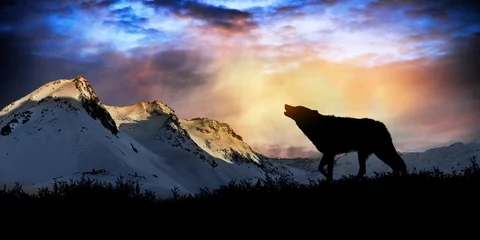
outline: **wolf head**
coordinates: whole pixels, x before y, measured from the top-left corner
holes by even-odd
[[[317,110],[313,110],[303,106],[293,106],[286,104],[285,105],[285,110],[284,115],[290,118],[296,122],[297,123],[302,123],[307,122],[320,116],[319,112]]]

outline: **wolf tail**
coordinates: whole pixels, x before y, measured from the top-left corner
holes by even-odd
[[[382,148],[381,148],[374,152],[380,160],[381,160],[389,166],[390,166],[394,173],[396,174],[400,174],[401,173],[403,175],[407,173],[407,167],[403,159],[397,151],[391,141],[387,142],[389,143],[384,143]]]
[[[398,171],[402,174],[407,174],[407,168],[406,164],[404,160],[397,151],[395,151],[394,156],[394,162],[396,166]]]

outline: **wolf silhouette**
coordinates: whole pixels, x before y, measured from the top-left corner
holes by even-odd
[[[355,178],[362,178],[366,172],[366,162],[370,155],[374,154],[382,161],[390,167],[396,175],[407,172],[406,164],[400,156],[395,148],[390,134],[384,123],[370,118],[362,118],[340,117],[329,115],[322,115],[318,111],[302,106],[292,106],[285,103],[285,110],[284,115],[292,119],[300,129],[308,138],[323,156],[318,167],[319,172],[323,174],[329,182],[333,179],[333,167],[335,155],[357,151],[359,166],[359,170]],[[327,172],[325,172],[324,166],[327,165]]]

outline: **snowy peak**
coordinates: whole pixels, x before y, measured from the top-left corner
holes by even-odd
[[[81,100],[83,99],[87,99],[87,100],[96,102],[99,105],[100,101],[98,97],[95,93],[92,87],[89,83],[88,80],[84,79],[81,75],[78,75],[77,77],[72,80],[72,82],[80,94],[80,95],[76,97]]]
[[[100,121],[102,125],[110,131],[113,135],[117,135],[118,129],[115,122],[107,110],[100,101],[98,97],[95,93],[89,82],[80,75],[78,75],[72,82],[74,83],[75,87],[80,93],[78,97],[82,104],[82,106],[93,119]]]
[[[245,143],[240,135],[236,134],[235,132],[228,124],[206,118],[194,118],[189,120],[181,120],[181,122],[192,138],[199,146],[211,155],[229,162],[240,163],[249,163],[260,164],[260,159],[253,151],[248,144]]]
[[[198,126],[199,126],[199,131],[204,131],[208,133],[210,132],[208,131],[213,131],[216,135],[221,136],[220,134],[222,133],[226,135],[228,135],[241,141],[243,141],[242,137],[234,132],[234,131],[231,127],[231,126],[226,123],[219,122],[219,121],[206,118],[195,118],[188,120],[188,121],[192,122]]]
[[[162,114],[175,114],[174,110],[165,104],[162,103],[156,100],[152,102],[147,102],[143,101],[139,103],[142,107],[142,108],[146,113],[153,114],[161,115]]]
[[[86,79],[79,75],[73,79],[62,79],[54,81],[47,83],[40,87],[35,90],[29,94],[14,102],[13,102],[2,110],[2,114],[15,109],[29,102],[40,102],[40,103],[52,98],[62,98],[76,100],[80,101],[83,99],[92,100],[98,103],[100,102],[93,89]]]
[[[152,102],[144,101],[139,102],[136,104],[125,106],[105,106],[106,108],[112,115],[116,119],[128,121],[136,121],[145,120],[150,117],[154,116],[169,115],[175,115],[174,110],[159,101],[156,100]]]
[[[273,164],[268,158],[254,151],[247,143],[243,141],[242,137],[236,133],[229,124],[206,118],[194,118],[187,120],[180,119],[181,125],[188,132],[191,139],[206,152],[210,155],[216,158],[232,164],[245,165],[253,164],[267,173],[276,174],[292,174],[283,167],[277,164]]]
[[[173,109],[158,101],[148,102],[143,101],[132,105],[120,107],[114,106],[105,106],[115,120],[120,130],[145,146],[153,152],[163,157],[168,152],[178,154],[185,156],[198,158],[209,165],[215,168],[217,165],[214,159],[202,150],[191,138],[188,132],[182,126],[179,119],[176,115]]]
[[[212,167],[216,167],[215,159],[222,160],[226,162],[239,164],[250,163],[258,166],[262,164],[260,157],[256,155],[250,147],[228,124],[206,118],[181,119],[176,115],[174,110],[159,101],[147,102],[143,101],[132,105],[120,107],[111,106],[107,106],[107,109],[116,121],[120,130],[136,139],[140,142],[146,145],[151,145],[150,150],[155,151],[159,149],[159,142],[152,146],[151,143],[156,141],[167,144],[192,154],[197,154],[202,160],[208,162]]]
[[[5,107],[0,113],[1,122],[9,121],[10,129],[20,120],[28,121],[29,116],[36,111],[40,111],[42,116],[48,111],[64,109],[66,111],[78,113],[83,108],[93,119],[98,121],[108,130],[115,135],[119,132],[113,119],[98,98],[89,82],[79,74],[75,79],[62,79],[50,82],[40,87],[29,94]],[[7,128],[8,126],[3,126]]]

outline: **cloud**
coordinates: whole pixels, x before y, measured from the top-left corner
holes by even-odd
[[[285,13],[294,11],[299,9],[303,6],[301,5],[291,5],[287,6],[282,6],[275,8],[275,11],[279,13]]]
[[[282,70],[266,74],[259,59],[242,61],[222,58],[219,62],[225,62],[216,76],[214,88],[208,89],[211,99],[201,105],[208,106],[218,106],[209,115],[231,124],[247,142],[260,145],[262,150],[274,154],[286,154],[278,149],[293,147],[303,148],[310,150],[315,149],[295,126],[284,118],[282,108],[285,103],[309,106],[327,114],[357,117],[370,117],[384,121],[391,131],[395,142],[403,150],[422,150],[454,141],[469,141],[479,137],[480,128],[478,124],[480,120],[478,94],[480,92],[479,73],[476,67],[479,61],[478,36],[455,38],[455,44],[449,44],[448,53],[436,58],[425,57],[366,68],[351,62],[333,62],[316,59],[302,61],[302,53],[307,54],[308,48],[301,50],[299,54],[292,58],[281,58],[274,62],[267,62]],[[277,144],[278,148],[269,149],[268,144]],[[286,67],[293,61],[299,62],[296,66]],[[208,108],[199,107],[195,111],[199,113]]]
[[[465,24],[469,25],[474,24],[480,19],[480,5],[478,1],[472,0],[461,1],[449,0],[436,1],[428,0],[411,1],[407,0],[378,0],[370,3],[365,9],[372,13],[383,11],[393,12],[391,11],[403,12],[405,17],[420,20],[424,20],[431,19],[429,20],[439,21],[451,26],[461,26]],[[454,21],[449,24],[448,21]]]
[[[120,2],[120,0],[82,0],[84,1],[80,1],[80,6],[82,9],[89,10],[93,9],[102,8],[108,7],[116,3]],[[74,2],[72,1],[71,1],[69,2]]]
[[[9,32],[0,32],[0,47],[2,50],[2,58],[0,58],[0,70],[3,76],[0,82],[0,88],[3,92],[0,95],[0,102],[1,108],[11,102],[16,100],[34,90],[47,82],[61,78],[70,78],[75,76],[79,73],[85,72],[89,69],[95,71],[100,67],[97,65],[70,60],[64,58],[50,57],[32,54],[31,53],[37,51],[40,46],[35,44],[36,38],[30,38],[23,36],[17,36]]]
[[[252,145],[252,147],[256,151],[260,152],[265,155],[268,156],[272,156],[280,158],[317,158],[321,157],[321,152],[320,154],[317,150],[306,147],[301,147],[287,146],[287,147],[279,145],[255,145],[256,144]]]
[[[133,58],[113,52],[105,53],[101,56],[100,61],[96,65],[102,66],[95,69],[88,70],[82,75],[93,82],[95,89],[103,101],[118,105],[125,105],[132,104],[139,101],[148,101],[159,100],[176,109],[185,102],[191,103],[195,100],[191,96],[192,93],[197,91],[210,83],[212,79],[212,73],[208,71],[208,67],[210,59],[201,52],[186,50],[175,50],[161,50],[147,55],[143,55]]]
[[[132,23],[142,24],[147,23],[149,19],[145,17],[141,17],[136,14],[135,11],[132,6],[127,6],[129,7],[125,7],[117,9],[111,10],[109,15],[118,19],[131,22]]]
[[[211,77],[205,69],[209,64],[209,59],[200,53],[186,50],[165,50],[167,51],[162,51],[155,54],[151,57],[151,61],[150,68],[154,71],[159,71],[162,75],[162,85],[168,88],[173,94],[177,91],[189,92],[191,88],[195,88],[207,82]]]
[[[139,20],[135,21],[120,20],[114,21],[108,20],[103,22],[107,25],[118,27],[119,29],[132,34],[143,34],[148,35],[161,34],[162,32],[156,29],[145,27],[140,26],[142,25],[136,24],[134,23],[137,22],[141,22],[139,23],[143,22]],[[143,19],[147,20],[146,18]]]
[[[477,5],[473,1],[462,4],[452,1],[439,2],[433,1],[274,1],[269,5],[264,2],[188,1],[167,0],[147,1],[65,1],[41,0],[31,4],[27,1],[15,1],[15,5],[3,4],[0,9],[0,44],[3,56],[0,60],[2,74],[1,89],[8,89],[0,98],[0,104],[5,105],[47,82],[60,78],[71,78],[79,74],[88,78],[105,104],[124,105],[143,100],[159,100],[173,107],[181,117],[208,117],[229,123],[247,142],[273,154],[305,156],[316,151],[310,143],[283,114],[283,103],[303,104],[327,113],[360,117],[369,116],[384,120],[392,131],[395,141],[404,148],[432,146],[432,138],[445,142],[457,139],[471,139],[480,134],[478,113],[480,84],[477,67],[480,25]]]
[[[231,33],[243,33],[248,32],[256,28],[257,24],[253,19],[251,13],[234,9],[230,9],[218,6],[216,6],[194,1],[181,1],[159,0],[153,1],[145,1],[145,4],[157,7],[166,8],[173,12],[177,17],[184,18],[190,18],[201,21],[207,24],[206,28],[212,28]]]
[[[17,3],[13,0],[8,0],[4,1],[1,1],[0,4],[0,11],[4,8],[10,6],[15,6],[16,4]]]
[[[397,69],[390,74],[400,74],[408,71],[409,75],[403,75],[405,80],[418,91],[418,99],[409,111],[392,117],[389,121],[395,126],[394,131],[399,143],[421,141],[427,142],[432,141],[447,143],[458,141],[472,141],[479,138],[480,130],[478,123],[480,119],[480,113],[474,109],[480,109],[480,73],[476,66],[480,61],[480,38],[479,34],[456,39],[448,54],[434,60],[420,60],[402,64],[397,64]],[[421,150],[421,148],[410,145],[404,149]],[[435,145],[426,145],[430,147]]]

